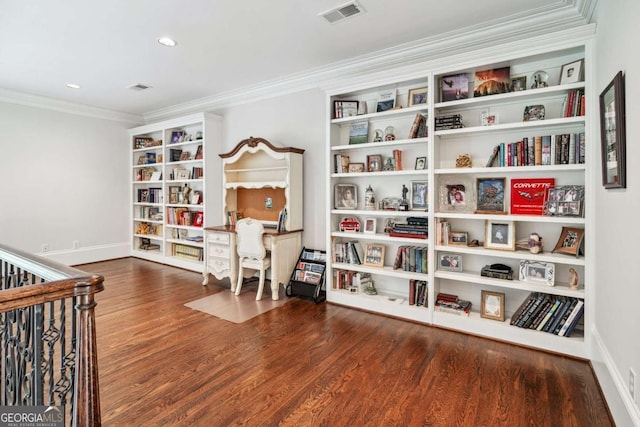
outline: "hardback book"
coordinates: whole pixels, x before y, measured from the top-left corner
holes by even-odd
[[[532,215],[543,215],[545,197],[549,188],[555,185],[555,178],[513,178],[511,181],[511,214]]]
[[[421,123],[426,122],[426,118],[422,114],[418,113],[415,118],[411,128],[409,134],[408,138],[410,139],[417,138],[419,129],[420,129]]]

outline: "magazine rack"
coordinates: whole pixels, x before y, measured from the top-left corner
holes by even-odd
[[[316,303],[324,302],[326,298],[326,289],[324,289],[324,283],[326,263],[326,252],[320,250],[308,249],[303,247],[289,282],[286,288],[286,294],[289,298],[293,296],[311,299]]]

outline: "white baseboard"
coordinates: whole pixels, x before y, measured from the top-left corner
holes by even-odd
[[[592,334],[593,340],[592,358],[591,362],[597,378],[599,382],[612,415],[617,426],[622,427],[630,426],[640,427],[640,409],[635,404],[627,388],[627,383],[624,376],[618,371],[612,358],[595,327]]]
[[[83,264],[130,256],[131,248],[130,242],[116,244],[95,246],[91,247],[85,247],[78,249],[74,249],[41,253],[39,255],[52,260],[69,266],[73,266]]]

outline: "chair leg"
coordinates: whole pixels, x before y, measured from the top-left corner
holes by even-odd
[[[241,290],[243,282],[243,269],[241,263],[239,263],[238,273],[238,277],[236,286],[235,295],[240,295]]]
[[[259,282],[259,286],[257,291],[256,300],[261,300],[263,292],[265,280],[266,272],[264,268],[260,270]]]

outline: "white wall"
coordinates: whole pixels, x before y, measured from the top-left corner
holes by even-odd
[[[304,149],[303,161],[304,175],[304,218],[303,247],[325,250],[325,217],[324,194],[326,172],[324,146],[325,148],[325,94],[317,88],[294,94],[238,105],[215,113],[223,116],[223,148],[220,152],[228,152],[242,140],[251,136],[264,138],[277,146],[289,146]]]
[[[119,253],[117,248],[129,241],[128,230],[129,207],[127,190],[129,183],[129,154],[126,130],[131,125],[44,109],[0,102],[0,126],[2,130],[0,164],[0,182],[4,183],[0,204],[0,242],[30,252],[40,253],[45,242],[49,245],[49,257],[62,262],[72,258],[75,262],[85,262],[107,258]],[[73,240],[79,240],[80,250],[72,251]]]
[[[638,33],[638,18],[640,14],[640,3],[636,0],[601,0],[597,6],[596,66],[595,93],[600,94],[619,70],[626,74],[626,110],[627,190],[604,190],[601,184],[601,174],[599,169],[594,175],[596,189],[596,229],[595,312],[596,360],[593,364],[597,371],[608,370],[614,384],[607,384],[601,381],[605,393],[612,387],[616,388],[626,409],[636,425],[640,425],[640,416],[638,410],[640,399],[640,376],[636,380],[636,403],[632,402],[627,389],[629,371],[631,367],[640,375],[640,336],[637,329],[640,324],[640,310],[637,305],[640,300],[640,285],[637,278],[638,246],[640,239],[640,229],[636,220],[640,211],[640,169],[637,164],[640,157],[640,146],[637,142],[640,138],[640,106],[636,99],[640,92],[640,57],[637,53]],[[613,414],[622,413],[621,402],[608,398]],[[627,425],[628,419],[616,416],[617,425]],[[599,136],[593,143],[600,144]],[[596,163],[600,167],[600,156]]]

